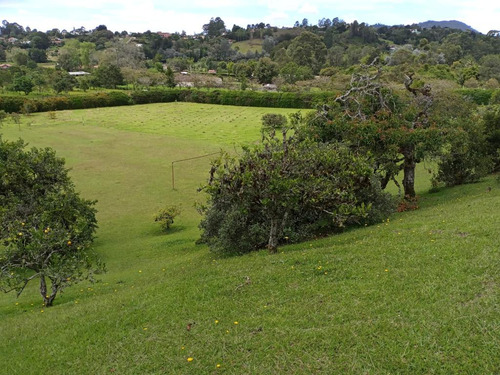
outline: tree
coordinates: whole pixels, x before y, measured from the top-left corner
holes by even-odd
[[[240,159],[235,159],[224,153],[212,163],[209,182],[201,190],[209,194],[208,204],[199,208],[204,217],[200,225],[203,239],[213,251],[227,253],[243,253],[265,247],[274,253],[280,243],[293,242],[338,230],[349,224],[360,223],[367,219],[372,207],[372,201],[382,201],[384,195],[373,191],[373,172],[365,156],[359,155],[337,142],[326,144],[288,135],[289,129],[280,116],[269,116],[264,119],[263,144],[244,149]],[[368,191],[374,192],[369,199]]]
[[[219,17],[214,18],[211,18],[209,23],[204,25],[203,26],[203,30],[204,34],[208,37],[217,37],[222,35],[226,30],[225,24],[223,20]]]
[[[111,65],[102,65],[97,68],[94,72],[94,80],[97,86],[108,88],[116,88],[116,86],[123,84],[124,79],[120,69],[118,66],[109,64]]]
[[[497,79],[500,83],[500,55],[486,55],[480,60],[479,75],[481,79],[486,80],[493,78]]]
[[[96,55],[100,65],[115,65],[121,68],[125,67],[129,67],[137,69],[144,66],[144,59],[145,59],[143,47],[139,46],[132,38],[126,38],[112,42],[106,50],[99,51]]]
[[[302,80],[312,79],[313,77],[312,71],[310,67],[306,66],[300,66],[293,62],[289,62],[280,69],[280,74],[284,79],[286,83],[293,84],[297,82],[297,81]]]
[[[36,32],[32,34],[31,35],[31,40],[30,47],[33,48],[41,49],[45,50],[49,48],[51,43],[49,38],[47,34],[42,32]]]
[[[269,55],[270,55],[273,49],[276,44],[276,42],[272,36],[266,36],[263,41],[262,44],[262,50]]]
[[[86,279],[92,279],[94,273],[105,269],[91,248],[96,227],[94,202],[81,198],[74,188],[64,164],[64,160],[56,156],[54,151],[49,148],[25,150],[26,144],[21,140],[14,142],[3,141],[0,137],[0,289],[6,292],[15,291],[19,296],[31,280],[39,279],[39,289],[45,306],[51,306],[58,293],[66,287]]]
[[[176,87],[176,85],[174,73],[172,69],[168,66],[165,72],[166,80],[166,86],[171,88]]]
[[[487,143],[486,150],[493,160],[494,165],[493,167],[494,171],[500,171],[500,105],[492,105],[483,109],[482,114],[482,120],[485,132],[486,140]]]
[[[88,68],[91,66],[91,59],[92,55],[95,51],[96,47],[94,43],[88,42],[82,42],[80,45],[79,52],[80,62],[83,67]]]
[[[47,55],[45,50],[33,48],[30,48],[28,51],[28,55],[30,59],[36,63],[42,63],[47,62]]]
[[[479,68],[477,64],[471,59],[462,59],[462,60],[454,62],[451,67],[454,74],[456,80],[459,85],[463,87],[465,82],[470,79],[473,78],[477,79],[479,72]]]
[[[293,40],[288,48],[287,53],[290,57],[297,65],[310,67],[315,75],[319,72],[326,60],[327,50],[326,46],[320,37],[310,32],[304,32]]]
[[[274,77],[278,76],[279,72],[279,67],[277,63],[273,62],[270,58],[265,57],[258,60],[255,70],[255,76],[259,82],[263,84],[267,83],[271,83]]]
[[[20,66],[26,66],[28,65],[29,57],[27,52],[23,50],[16,49],[11,51],[12,59],[12,61],[16,64]]]
[[[34,84],[30,77],[26,76],[28,75],[20,74],[16,73],[13,80],[12,86],[12,90],[17,91],[24,92],[26,96],[27,95],[33,90]]]
[[[458,118],[452,118],[452,136],[449,136],[447,144],[443,147],[437,160],[437,165],[438,169],[431,181],[436,188],[442,182],[447,186],[452,186],[475,182],[492,171],[493,167],[492,155],[489,154],[485,124],[480,118]]]
[[[78,50],[74,48],[70,48],[69,46],[66,46],[60,50],[57,62],[57,67],[66,71],[73,71],[79,68],[81,64],[78,53]]]
[[[380,179],[384,189],[391,180],[399,186],[396,176],[403,170],[402,182],[405,199],[415,199],[415,170],[417,163],[427,155],[438,152],[445,140],[446,132],[431,119],[430,110],[433,103],[430,86],[414,80],[412,74],[407,74],[405,84],[406,94],[397,95],[379,81],[382,69],[373,64],[362,67],[360,72],[353,74],[349,89],[342,95],[336,98],[333,106],[324,106],[309,118],[308,126],[314,137],[323,141],[336,140],[349,143],[352,147],[373,154],[373,167]]]
[[[77,84],[77,82],[75,78],[64,71],[56,71],[52,79],[52,86],[54,90],[58,93],[72,91]]]

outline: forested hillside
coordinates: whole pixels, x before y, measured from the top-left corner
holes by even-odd
[[[500,79],[500,34],[493,29],[486,35],[470,30],[455,29],[465,24],[452,22],[438,23],[450,27],[439,27],[433,22],[401,26],[370,25],[358,22],[347,23],[337,18],[322,18],[315,25],[305,19],[288,28],[277,28],[263,22],[244,26],[228,25],[217,16],[200,27],[200,34],[169,33],[168,29],[133,33],[109,30],[104,24],[90,30],[83,28],[68,30],[53,29],[48,31],[34,30],[14,22],[2,21],[0,41],[0,61],[5,61],[0,72],[0,84],[2,91],[58,93],[79,89],[84,91],[90,88],[146,88],[154,86],[219,87],[234,89],[258,89],[267,84],[274,84],[266,89],[286,91],[329,90],[344,89],[356,65],[371,62],[375,59],[386,66],[387,80],[401,84],[406,73],[415,72],[425,79],[443,82],[451,88],[498,88]]]

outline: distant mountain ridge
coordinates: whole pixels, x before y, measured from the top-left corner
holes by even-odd
[[[433,27],[438,27],[445,28],[456,29],[464,31],[469,31],[481,33],[470,26],[460,21],[455,20],[445,21],[437,21],[429,20],[429,21],[413,24],[423,28],[427,28],[429,29]],[[389,26],[387,25],[378,23],[371,26],[377,28]],[[395,26],[404,26],[400,24],[401,25],[392,25]]]
[[[429,21],[418,23],[419,26],[423,28],[431,28],[435,26],[438,27],[446,28],[457,29],[464,31],[472,31],[478,33],[480,33],[479,32],[470,26],[460,21],[455,20],[445,21],[437,21],[429,20]]]

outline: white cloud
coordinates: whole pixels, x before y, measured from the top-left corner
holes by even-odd
[[[302,6],[299,10],[300,13],[307,14],[317,14],[318,12],[318,8],[314,5],[309,4],[311,3],[306,3],[302,5]]]

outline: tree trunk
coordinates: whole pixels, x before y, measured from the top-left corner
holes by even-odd
[[[52,291],[50,297],[47,293],[47,287],[46,280],[44,275],[40,275],[40,293],[43,299],[44,305],[44,306],[48,307],[52,306],[58,290],[58,286],[54,283],[52,283]]]
[[[414,152],[414,148],[411,147],[403,151],[404,159],[403,169],[404,173],[403,182],[404,193],[405,199],[412,199],[416,196],[414,184],[415,182],[415,172],[416,164]]]
[[[276,218],[272,218],[271,221],[270,231],[269,235],[268,246],[267,246],[269,251],[273,253],[277,253],[278,237],[278,232],[279,220]]]

